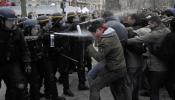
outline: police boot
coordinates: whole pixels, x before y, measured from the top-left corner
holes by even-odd
[[[57,96],[57,98],[50,99],[53,100],[66,100],[65,97]]]
[[[74,96],[73,92],[69,89],[64,89],[63,91],[64,95],[66,95],[72,97]]]
[[[89,89],[88,86],[87,87],[84,82],[84,84],[81,83],[78,85],[78,89],[81,90],[88,90]]]

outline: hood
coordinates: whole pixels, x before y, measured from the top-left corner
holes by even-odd
[[[115,30],[112,28],[110,27],[104,32],[102,37],[110,36],[114,35],[112,34],[115,33]]]

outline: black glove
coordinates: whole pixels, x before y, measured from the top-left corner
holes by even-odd
[[[30,63],[25,63],[25,72],[29,74],[30,74],[32,70],[31,65]]]
[[[87,40],[86,42],[85,40],[86,47],[94,43],[93,42],[92,40]]]

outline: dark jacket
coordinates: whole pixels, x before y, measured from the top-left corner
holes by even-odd
[[[26,41],[24,40],[24,36],[21,31],[18,30],[18,29],[14,31],[4,30],[6,29],[0,29],[0,62],[13,61],[29,62],[30,62],[30,53],[27,47]]]
[[[126,42],[128,38],[128,32],[123,24],[121,23],[119,18],[114,16],[104,19],[106,20],[106,24],[110,27],[112,27],[116,32],[121,42]]]
[[[162,43],[162,47],[161,48],[163,52],[165,62],[168,64],[173,65],[175,65],[175,59],[174,61],[175,53],[175,32],[172,32],[168,34],[165,38]]]
[[[99,62],[103,60],[107,61],[106,62],[106,67],[109,71],[113,71],[119,69],[125,68],[126,66],[123,52],[123,48],[122,47],[119,39],[117,35],[116,34],[115,30],[111,28],[108,28],[101,37],[98,41],[98,51],[96,51],[94,47],[91,45],[88,46],[88,51],[90,56],[93,57]]]
[[[160,25],[156,28],[152,30],[150,34],[147,34],[142,36],[129,39],[128,40],[128,44],[139,43],[151,43],[152,44],[157,43],[161,43],[162,39],[171,31],[162,24]]]
[[[163,56],[164,54],[163,58],[165,62],[166,66],[167,64],[168,70],[168,78],[172,80],[175,78],[173,77],[175,74],[175,58],[174,60],[175,56],[175,32],[172,32],[168,34],[165,38],[162,43],[162,47],[161,47],[163,52]]]

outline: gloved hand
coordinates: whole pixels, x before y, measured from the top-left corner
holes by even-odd
[[[25,72],[29,74],[31,73],[32,69],[30,63],[25,63]]]
[[[87,40],[86,42],[85,40],[86,47],[93,44],[93,41],[91,40]]]

